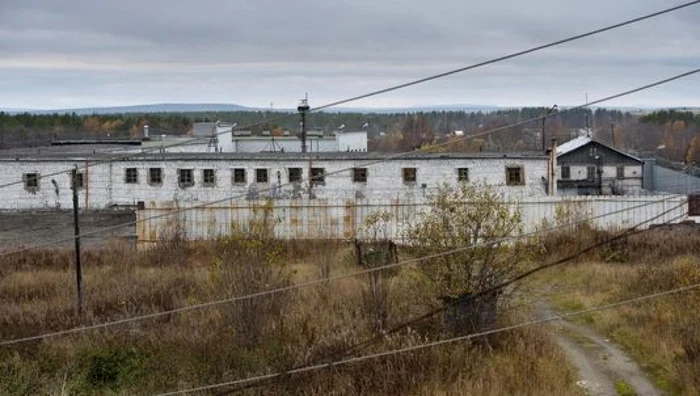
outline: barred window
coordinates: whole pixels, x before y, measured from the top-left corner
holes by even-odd
[[[234,169],[233,170],[233,183],[236,184],[245,184],[247,179],[246,174],[246,169],[240,168],[236,168]]]
[[[178,172],[178,183],[180,188],[186,188],[194,186],[194,174],[192,169],[179,169]]]
[[[524,168],[521,166],[506,166],[506,185],[524,185]]]
[[[149,168],[148,175],[148,183],[151,185],[161,185],[163,180],[162,173],[162,168]]]
[[[469,180],[469,168],[458,168],[458,182],[468,182]]]
[[[136,168],[126,168],[125,171],[125,183],[130,184],[137,184],[138,182],[138,169]]]
[[[571,179],[570,178],[570,167],[568,166],[562,166],[561,171],[561,178],[565,180]]]
[[[216,181],[215,170],[213,169],[205,169],[202,171],[203,185],[203,186],[208,187],[213,187],[216,185]]]
[[[269,182],[269,178],[268,171],[267,169],[256,169],[256,183],[267,183]]]

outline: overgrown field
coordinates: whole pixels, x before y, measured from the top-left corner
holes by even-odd
[[[73,394],[150,394],[233,380],[324,361],[345,348],[436,307],[437,303],[414,268],[403,268],[371,282],[367,275],[285,293],[66,336],[0,347],[0,395]],[[0,339],[5,340],[170,309],[359,270],[355,262],[352,244],[330,243],[290,244],[272,240],[260,241],[243,238],[191,245],[171,244],[146,252],[135,252],[117,244],[104,251],[89,251],[84,254],[86,307],[83,320],[76,319],[74,277],[71,252],[37,252],[5,260],[0,268]],[[478,343],[459,343],[292,376],[282,381],[244,390],[243,394],[363,395],[368,394],[433,395],[464,394],[498,395],[505,394],[577,394],[573,373],[568,369],[563,355],[542,328],[531,328],[490,337]],[[380,342],[358,352],[364,354],[399,348],[445,338],[438,318],[381,338]],[[502,325],[523,320],[516,311],[500,317]]]
[[[700,235],[694,227],[680,227],[675,229],[660,230],[634,236],[582,258],[575,264],[560,267],[539,275],[529,283],[533,294],[549,299],[562,312],[571,312],[700,283]],[[700,291],[696,290],[625,306],[616,309],[596,312],[574,319],[595,328],[625,348],[661,389],[673,394],[700,395]],[[592,234],[585,232],[574,238],[563,238],[558,246],[567,250],[574,244],[585,244]]]
[[[441,306],[417,264],[386,272],[382,277],[360,276],[288,292],[74,334],[0,347],[0,395],[151,394],[235,380],[332,360],[351,345],[378,335],[379,340],[354,355],[392,350],[450,337],[440,315],[389,335],[386,330]],[[237,296],[358,270],[353,244],[337,242],[286,242],[237,236],[217,241],[189,244],[172,242],[146,252],[136,252],[115,242],[106,250],[84,252],[86,310],[80,320],[76,315],[72,252],[36,252],[5,258],[0,269],[0,340],[8,340]],[[379,358],[258,383],[238,394],[364,395],[369,394],[426,395],[579,394],[576,375],[544,327],[529,327],[480,339]],[[514,295],[530,298],[545,295],[552,298],[559,310],[569,311],[700,282],[700,237],[696,231],[657,231],[630,237],[581,256],[572,264],[549,270],[520,286]],[[664,388],[680,394],[698,394],[700,365],[699,293],[694,292],[591,315],[583,318],[628,348]],[[525,268],[557,259],[610,236],[583,228],[532,240]],[[500,311],[498,326],[528,321],[528,308],[509,301]],[[399,250],[400,260],[416,254]],[[218,394],[215,389],[200,394]]]

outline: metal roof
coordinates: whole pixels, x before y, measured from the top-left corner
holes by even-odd
[[[52,161],[103,160],[112,158],[116,161],[150,160],[148,161],[209,160],[259,160],[263,161],[276,160],[284,161],[297,160],[362,160],[366,161],[381,160],[438,160],[461,159],[544,159],[548,157],[540,152],[503,153],[495,152],[457,153],[426,153],[417,151],[399,156],[392,153],[368,152],[320,152],[302,153],[294,152],[218,153],[198,152],[194,153],[182,152],[166,152],[162,153],[152,152],[143,153],[136,150],[128,152],[99,153],[102,150],[76,152],[64,149],[68,147],[76,148],[78,146],[57,146],[38,149],[18,150],[0,150],[0,161]],[[65,150],[51,150],[60,147]],[[104,146],[100,146],[103,151]]]
[[[561,145],[557,146],[557,156],[563,155],[569,153],[582,147],[588,144],[594,140],[590,137],[584,136],[580,136],[576,138],[566,142]]]
[[[642,160],[634,156],[587,136],[580,136],[576,138],[566,142],[561,145],[557,147],[557,157],[568,154],[585,146],[591,143],[596,143],[605,147],[622,155],[633,159],[637,161],[642,162]]]

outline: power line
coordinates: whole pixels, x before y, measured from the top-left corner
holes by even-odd
[[[600,247],[628,237],[650,231],[650,229],[637,229],[647,223],[649,223],[670,213],[679,207],[674,207],[652,218],[639,223],[620,235],[595,243],[568,256],[550,263],[542,265],[527,271],[507,281],[473,294],[459,302],[464,303],[486,296],[504,289],[513,284],[547,269],[565,264],[583,255]],[[374,336],[323,358],[319,359],[320,361],[328,359],[336,360],[344,358],[354,353],[358,352],[383,339],[388,335],[394,334],[404,329],[412,326],[438,314],[457,304],[457,302],[452,302],[427,313],[411,319],[388,330],[383,332],[381,336]],[[667,224],[685,216],[685,213],[664,223]],[[263,386],[269,384],[254,384],[246,387]],[[234,389],[226,393],[235,392],[244,389]]]
[[[287,375],[305,373],[364,361],[439,346],[445,345],[509,331],[531,326],[538,325],[591,313],[612,309],[627,305],[643,302],[667,296],[699,289],[700,283],[661,292],[647,295],[617,302],[546,318],[471,334],[409,347],[350,358],[338,361],[295,369],[285,372],[280,372],[252,377],[193,388],[163,393],[157,396],[171,396],[216,389],[228,386],[243,385],[248,383],[279,378]]]
[[[353,97],[333,102],[311,109],[310,112],[320,111],[328,108],[393,91],[441,78],[454,74],[482,67],[553,47],[599,34],[653,18],[698,4],[700,0],[696,0],[681,5],[669,8],[619,23],[570,37],[520,51],[507,55],[464,67],[401,84]],[[252,124],[246,127],[236,128],[236,130],[244,129],[263,124],[280,121],[295,116],[295,112],[286,115]],[[153,151],[161,149],[166,149],[188,144],[200,139],[195,138],[188,141],[175,143],[171,145],[152,149]],[[70,171],[70,169],[63,171],[41,176],[41,178],[54,176],[60,174]],[[0,185],[0,188],[22,183],[20,182],[14,182],[3,185]],[[223,132],[210,135],[210,137],[217,137],[228,132]],[[98,164],[89,164],[80,169],[82,169]],[[111,159],[105,161],[110,163]]]
[[[0,346],[4,346],[45,339],[109,327],[132,322],[146,320],[173,314],[209,308],[216,306],[295,290],[350,278],[358,276],[400,267],[430,259],[439,257],[489,245],[527,238],[540,234],[584,223],[593,220],[636,209],[632,207],[570,223],[511,237],[507,237],[492,241],[479,243],[469,246],[454,249],[422,257],[406,260],[400,262],[379,267],[371,268],[347,274],[324,278],[275,289],[268,290],[256,293],[187,306],[170,310],[158,312],[91,325],[10,340],[0,342]],[[661,214],[669,213],[677,208],[673,208]],[[646,203],[637,207],[644,207],[652,203]],[[662,202],[673,197],[657,201]],[[655,220],[651,219],[646,222]]]
[[[408,82],[338,101],[314,108],[310,111],[319,111],[328,108],[382,94],[419,84],[488,65],[511,59],[535,52],[592,36],[646,20],[698,4],[700,0],[697,0],[666,9],[595,30],[585,33],[573,36],[542,45],[534,47],[482,62]]]
[[[679,74],[672,77],[661,80],[627,91],[590,102],[583,105],[577,106],[501,127],[496,128],[473,135],[463,137],[454,141],[459,141],[476,137],[479,137],[498,132],[511,128],[531,123],[535,121],[600,103],[635,93],[674,81],[700,72],[700,68],[688,72]],[[102,233],[148,221],[170,216],[190,210],[202,208],[219,203],[246,197],[249,193],[244,193],[211,201],[185,208],[177,209],[171,212],[96,230],[85,233],[79,236],[88,236]],[[301,179],[300,182],[307,182],[318,177],[324,177],[348,171],[357,167],[366,167],[379,164],[387,161],[404,157],[416,153],[416,151],[409,151],[400,153],[389,155],[380,159],[369,161],[356,165],[351,168],[345,168]],[[8,255],[71,241],[74,238],[67,238],[63,239],[58,239],[30,246],[1,254],[0,257]],[[258,190],[258,193],[268,192],[278,188],[287,187],[295,183],[289,182]],[[441,147],[454,142],[443,142],[432,147]]]

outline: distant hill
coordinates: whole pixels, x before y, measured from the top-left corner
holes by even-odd
[[[126,106],[80,108],[64,109],[32,109],[0,108],[0,111],[12,114],[27,112],[33,114],[75,113],[79,115],[102,114],[137,113],[219,113],[249,111],[270,111],[268,108],[248,107],[235,104],[209,103],[163,103],[159,104],[153,104]],[[474,113],[478,112],[487,113],[502,110],[510,110],[520,108],[516,106],[505,107],[501,106],[465,104],[401,107],[372,108],[366,107],[333,107],[323,111],[327,113],[353,113],[376,114],[409,113],[441,111],[450,112],[462,111],[468,113]],[[655,107],[608,107],[612,109],[637,113],[643,113],[655,110]],[[281,113],[296,112],[296,109],[284,108],[277,108],[272,111]],[[569,107],[563,105],[558,107],[562,109]],[[698,109],[687,109],[692,112]],[[593,110],[599,107],[592,106]]]
[[[103,107],[40,110],[20,109],[0,109],[2,111],[10,113],[16,113],[27,112],[33,114],[75,113],[79,115],[100,114],[137,113],[181,113],[204,112],[222,112],[245,111],[254,111],[255,109],[234,104],[204,103],[164,103],[160,104],[154,104],[127,106]]]

